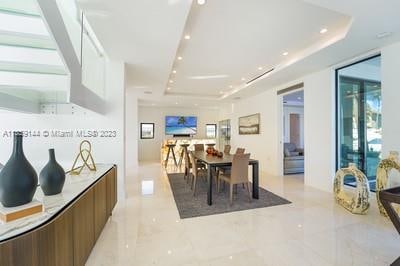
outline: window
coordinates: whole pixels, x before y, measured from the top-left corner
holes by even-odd
[[[336,70],[337,89],[336,87],[337,97],[337,168],[348,167],[349,163],[355,163],[360,170],[366,175],[369,180],[371,190],[375,192],[376,169],[381,159],[382,120],[381,103],[380,56],[376,56],[340,69]],[[355,186],[355,181],[354,177],[347,177],[344,182],[348,185]]]
[[[140,138],[143,139],[154,139],[154,123],[141,123],[140,126],[141,131],[140,132]]]
[[[206,127],[206,137],[209,138],[216,138],[217,126],[216,124],[207,124]]]

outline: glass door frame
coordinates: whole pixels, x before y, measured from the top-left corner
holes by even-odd
[[[365,83],[369,82],[376,83],[376,81],[369,80],[365,79],[360,79],[349,77],[342,77],[350,81],[360,82],[360,93],[363,97],[358,99],[359,109],[359,114],[363,114],[365,116],[358,121],[358,132],[359,136],[358,139],[360,150],[360,154],[362,154],[363,159],[359,159],[361,167],[359,168],[363,171],[367,166],[367,153],[368,147],[366,135],[367,130],[366,129],[366,119],[365,104],[367,96]],[[336,171],[340,168],[340,164],[341,160],[340,155],[340,127],[339,114],[340,100],[339,75],[339,71],[357,64],[370,60],[374,58],[381,57],[380,53],[366,58],[344,66],[339,68],[335,69],[335,127],[335,146],[336,150],[335,155],[335,161],[336,159],[335,167]]]

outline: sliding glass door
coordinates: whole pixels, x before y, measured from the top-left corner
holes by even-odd
[[[378,56],[337,70],[337,158],[337,168],[347,167],[351,163],[355,163],[360,170],[364,172],[370,181],[370,186],[371,190],[375,190],[376,169],[381,157],[382,122],[381,105],[380,57]],[[355,185],[355,178],[349,177],[344,181],[348,185]]]

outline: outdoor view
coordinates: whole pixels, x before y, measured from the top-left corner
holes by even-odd
[[[370,190],[375,190],[376,169],[381,159],[382,120],[381,105],[380,57],[378,56],[362,62],[340,69],[337,74],[338,82],[338,117],[338,168],[346,167],[351,163],[355,163],[360,170],[364,172],[370,181]],[[354,177],[347,177],[344,182],[349,185],[355,185],[355,181]]]

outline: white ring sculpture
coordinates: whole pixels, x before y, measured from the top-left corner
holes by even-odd
[[[400,170],[399,153],[395,151],[391,151],[387,159],[382,160],[379,164],[377,168],[376,177],[377,175],[376,182],[376,194],[377,202],[379,210],[382,215],[387,217],[387,214],[379,198],[379,191],[389,188],[390,181],[389,178],[389,174],[391,170],[395,170],[400,172]],[[397,211],[400,215],[400,207],[398,207]]]
[[[366,214],[370,206],[369,201],[369,183],[367,177],[357,168],[355,164],[351,163],[348,168],[343,168],[338,170],[335,176],[334,184],[334,188],[335,200],[347,210],[354,214]],[[356,190],[354,195],[350,195],[344,191],[344,177],[349,175],[356,177]]]

